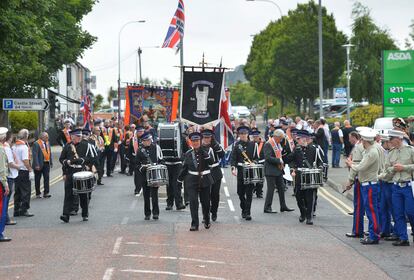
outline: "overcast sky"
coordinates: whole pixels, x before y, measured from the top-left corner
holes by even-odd
[[[175,50],[169,49],[153,48],[163,43],[170,21],[177,7],[177,0],[101,0],[94,7],[92,12],[85,17],[82,26],[99,39],[92,48],[86,51],[84,57],[79,61],[91,70],[92,74],[97,76],[97,88],[93,93],[106,96],[110,86],[117,87],[118,35],[121,26],[128,21],[144,19],[147,23],[137,23],[126,26],[121,37],[121,82],[134,82],[136,78],[136,64],[137,58],[136,51],[139,45],[143,48],[142,61],[143,76],[158,80],[166,78],[176,83],[179,81],[179,69],[174,66],[179,65],[179,55],[175,55]],[[259,32],[265,28],[271,20],[277,19],[280,15],[277,7],[269,3],[261,2],[247,2],[243,0],[184,0],[186,17],[184,46],[185,54],[185,65],[198,65],[204,52],[208,63],[218,64],[223,56],[223,65],[231,68],[245,63],[252,41],[251,35]],[[361,0],[362,3],[370,8],[373,17],[377,24],[388,29],[399,46],[403,48],[405,40],[408,36],[411,19],[414,19],[414,0]],[[349,35],[352,22],[351,13],[354,0],[322,0],[323,5],[327,7],[329,13],[333,13],[338,28]],[[295,8],[298,3],[304,3],[309,1],[285,0],[274,0],[280,7],[284,16],[290,10]]]

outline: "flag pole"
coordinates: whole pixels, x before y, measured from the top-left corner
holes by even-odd
[[[182,107],[183,89],[183,82],[184,64],[184,58],[183,41],[183,36],[184,35],[180,34],[180,92],[180,117],[181,119]]]

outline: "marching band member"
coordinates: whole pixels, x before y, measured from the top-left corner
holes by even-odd
[[[201,141],[202,135],[198,132],[193,132],[188,136],[191,142],[192,148],[185,153],[182,168],[178,177],[178,183],[184,183],[189,195],[190,207],[192,221],[191,224],[190,231],[198,231],[199,225],[199,218],[198,214],[199,202],[199,197],[201,203],[204,223],[204,227],[207,229],[211,227],[210,220],[210,188],[213,183],[213,179],[210,173],[209,165],[213,164],[214,160],[206,149],[201,146]]]
[[[294,160],[293,161],[294,168],[320,168],[323,163],[323,159],[316,146],[308,143],[308,139],[311,139],[311,136],[307,130],[298,130],[297,137],[298,145],[296,145],[293,155]],[[295,195],[300,212],[299,222],[304,222],[306,218],[306,225],[313,225],[313,215],[315,208],[316,199],[316,195],[317,189],[302,189],[302,183],[300,178],[296,178],[295,183]],[[300,175],[299,171],[296,171],[296,176]]]
[[[352,171],[353,172],[357,172],[359,181],[361,186],[366,215],[367,215],[369,222],[369,236],[361,240],[362,245],[373,245],[379,243],[380,233],[379,223],[378,206],[378,174],[380,167],[380,158],[378,150],[375,146],[374,142],[376,135],[375,131],[367,128],[362,130],[360,133],[364,150],[363,157],[360,163],[356,164],[349,159],[346,162]],[[350,177],[349,184],[346,188],[349,190],[354,180]]]
[[[225,153],[220,144],[215,140],[214,136],[214,132],[210,129],[204,129],[202,132],[202,146],[208,149],[210,157],[214,158],[214,164],[209,165],[211,172],[212,177],[214,182],[211,187],[210,200],[211,198],[211,205],[210,209],[212,222],[217,220],[217,213],[219,205],[220,197],[220,191],[221,183],[223,176],[219,163],[220,159],[224,158]]]
[[[134,173],[134,182],[135,188],[134,193],[137,197],[138,196],[142,188],[139,175],[138,170],[136,170],[136,165],[135,161],[138,150],[142,145],[142,140],[141,138],[145,131],[143,127],[141,126],[137,126],[136,129],[135,133],[129,144],[128,153],[127,152],[130,167],[129,172],[130,174]]]
[[[0,127],[0,143],[1,141],[0,148],[0,242],[8,242],[12,239],[4,236],[4,231],[6,223],[8,207],[7,208],[8,202],[8,197],[10,190],[8,185],[7,178],[9,171],[7,157],[6,153],[3,146],[4,142],[5,142],[8,129],[4,127]]]
[[[74,197],[73,188],[73,174],[84,170],[88,168],[91,170],[96,158],[93,157],[91,153],[88,153],[89,147],[90,144],[86,141],[81,141],[82,137],[82,129],[75,129],[70,132],[71,136],[71,143],[65,146],[60,156],[59,160],[62,165],[63,175],[65,186],[65,192],[63,209],[63,213],[59,218],[66,223],[68,223],[73,204]],[[88,204],[89,200],[87,194],[83,193],[84,194],[79,194],[80,204],[82,212],[83,221],[88,221]]]
[[[263,164],[264,164],[265,161],[264,156],[264,152],[263,147],[265,143],[261,138],[260,135],[261,132],[258,130],[256,129],[251,132],[251,134],[254,143],[257,143],[258,147],[258,152],[259,158],[258,163]],[[257,198],[263,198],[263,183],[259,183],[255,184],[255,191]]]
[[[409,246],[406,221],[406,214],[412,226],[414,223],[414,204],[412,180],[413,180],[412,176],[414,169],[414,148],[405,144],[404,143],[404,132],[395,129],[389,131],[390,143],[393,148],[389,153],[386,162],[384,171],[379,177],[382,179],[392,176],[393,185],[392,190],[392,203],[395,220],[394,230],[399,239],[392,244],[395,246]]]
[[[158,191],[158,187],[149,186],[147,181],[146,170],[149,165],[158,164],[163,163],[163,158],[161,148],[156,144],[152,142],[152,136],[149,132],[145,132],[141,137],[142,141],[142,145],[140,149],[138,149],[136,156],[136,165],[138,172],[139,179],[142,184],[144,200],[144,208],[145,220],[149,220],[152,213],[154,220],[158,220],[159,216]],[[151,201],[152,203],[152,211],[151,210]]]
[[[352,181],[354,189],[353,202],[354,209],[353,214],[353,227],[351,233],[346,233],[346,236],[352,238],[362,238],[364,233],[364,218],[365,208],[363,200],[362,189],[360,182],[357,176],[357,172],[350,169],[349,172],[349,181]],[[362,144],[361,138],[358,132],[352,131],[349,135],[349,140],[353,147],[350,156],[348,160],[353,162],[355,164],[359,164],[363,157],[364,148]]]
[[[253,188],[254,186],[251,184],[244,184],[243,179],[243,165],[252,163],[260,158],[259,157],[257,151],[257,144],[252,142],[248,140],[250,128],[246,126],[238,126],[237,131],[238,137],[240,138],[238,142],[235,143],[231,156],[231,164],[232,174],[237,177],[237,193],[239,197],[240,201],[240,205],[242,212],[242,218],[243,218],[249,221],[252,219],[251,214],[251,208]]]
[[[281,212],[289,212],[294,210],[287,207],[285,200],[285,183],[283,178],[284,172],[284,164],[288,164],[291,160],[290,157],[291,151],[283,130],[277,129],[273,134],[273,136],[268,140],[264,146],[265,169],[265,173],[267,184],[267,189],[264,207],[264,213],[277,213],[277,211],[272,210],[273,195],[276,187],[278,191]]]
[[[97,126],[96,125],[93,129],[93,133],[90,140],[94,141],[97,151],[97,172],[98,174],[97,185],[105,185],[102,183],[102,179],[104,172],[104,160],[103,155],[104,157],[104,151],[105,147],[103,138],[101,136],[101,129]]]

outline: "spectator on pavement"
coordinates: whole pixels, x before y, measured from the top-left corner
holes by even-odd
[[[19,163],[19,167],[18,176],[16,177],[15,184],[14,209],[14,216],[21,216],[30,217],[35,216],[31,213],[27,211],[30,209],[31,187],[31,181],[34,177],[33,171],[30,165],[30,148],[28,144],[29,131],[27,129],[23,129],[18,132],[17,138],[16,145],[14,150],[16,154],[17,162]]]
[[[5,228],[7,212],[8,196],[10,191],[8,185],[7,179],[8,173],[8,167],[7,156],[4,149],[4,144],[6,139],[6,135],[8,131],[8,129],[4,127],[0,127],[0,143],[1,141],[0,150],[0,242],[4,242],[11,241],[11,239],[4,236],[3,233]]]
[[[335,127],[331,130],[332,144],[332,167],[335,168],[339,168],[340,166],[340,160],[343,142],[343,133],[340,127],[340,123],[335,121],[334,126]]]
[[[8,162],[9,173],[7,179],[9,190],[8,200],[6,205],[6,209],[7,209],[11,198],[14,193],[15,180],[18,174],[19,164],[18,166],[16,155],[14,151],[13,150],[14,143],[13,142],[13,136],[11,132],[12,131],[8,131],[6,136],[6,140],[4,144],[4,148],[7,156]],[[14,225],[17,223],[11,219],[9,215],[7,210],[6,211],[6,225]]]
[[[344,126],[342,130],[343,134],[344,148],[344,154],[346,158],[348,158],[352,150],[353,146],[351,142],[349,140],[349,134],[353,131],[355,131],[355,128],[352,126],[351,125],[349,120],[345,120],[344,122]]]
[[[49,142],[49,137],[47,132],[43,132],[38,140],[33,144],[32,149],[32,168],[34,169],[36,197],[39,198],[41,197],[40,182],[42,175],[43,177],[44,187],[43,198],[49,198],[52,196],[49,194],[50,172],[53,165],[51,153],[51,148]]]

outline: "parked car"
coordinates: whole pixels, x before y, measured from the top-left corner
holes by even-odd
[[[250,118],[251,114],[249,110],[246,106],[233,106],[232,108],[232,112],[230,116],[230,118],[234,120],[235,119],[246,118]]]
[[[387,131],[393,129],[393,121],[392,123],[393,118],[391,117],[383,117],[385,118],[380,118],[376,119],[373,128],[381,134],[389,132]]]

